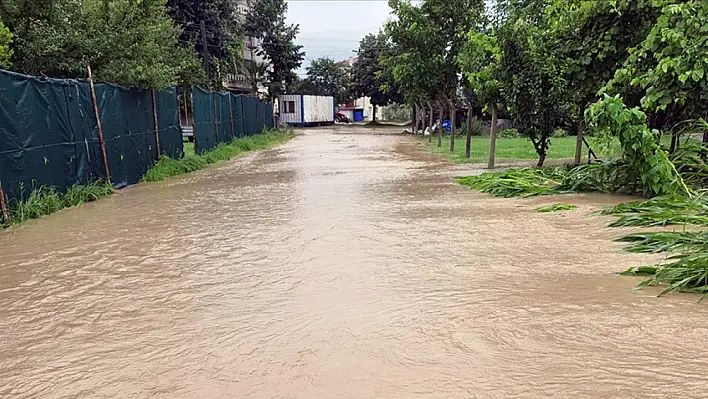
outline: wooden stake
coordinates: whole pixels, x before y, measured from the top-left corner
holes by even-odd
[[[496,104],[491,106],[492,115],[490,135],[490,150],[489,157],[488,168],[494,168],[495,164],[496,135],[497,126],[497,113]]]
[[[214,127],[215,129],[216,139],[217,145],[219,142],[219,136],[218,121],[218,117],[216,105],[216,93],[214,93],[212,99],[213,97],[213,103],[215,120]]]
[[[111,183],[110,174],[106,151],[105,143],[103,138],[101,121],[100,120],[100,115],[98,107],[93,78],[91,69],[90,64],[87,64],[87,68],[88,76],[93,103],[96,118],[98,135],[99,140],[105,169],[106,179],[107,183]]]
[[[3,221],[6,223],[9,223],[9,217],[7,208],[5,198],[4,192],[2,188],[2,184],[0,182],[0,208],[2,212]]]
[[[231,132],[232,140],[234,139],[235,135],[234,123],[233,118],[232,99],[232,94],[229,94],[229,115],[231,128]]]
[[[155,131],[156,145],[157,153],[157,160],[161,159],[160,158],[161,153],[160,149],[159,128],[157,111],[156,102],[156,94],[154,88],[152,91],[153,109],[153,111]]]
[[[471,153],[471,144],[473,120],[472,121],[473,108],[471,102],[467,101],[468,110],[466,124],[467,130],[465,148],[465,157],[470,159]]]
[[[182,95],[179,91],[179,86],[177,89],[178,113],[178,120],[180,125],[184,124],[181,122],[183,121],[182,116],[182,108],[181,110],[182,102],[182,98],[181,100]]]

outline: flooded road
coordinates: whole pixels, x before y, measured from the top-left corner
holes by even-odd
[[[634,291],[636,279],[611,274],[657,258],[621,253],[621,245],[611,241],[624,231],[605,229],[608,219],[587,213],[621,199],[593,195],[566,197],[562,201],[581,205],[575,212],[541,215],[533,210],[558,199],[509,200],[492,198],[455,185],[450,177],[465,172],[421,151],[415,139],[339,129],[310,129],[283,147],[247,156],[215,168],[160,183],[131,187],[112,197],[34,221],[12,231],[0,232],[0,398],[13,398],[603,398],[706,397],[708,368],[708,307],[689,294],[655,298],[656,290]]]

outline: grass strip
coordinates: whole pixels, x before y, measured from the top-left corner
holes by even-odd
[[[178,160],[163,156],[143,177],[143,181],[158,181],[181,174],[196,171],[212,164],[228,160],[248,151],[270,148],[282,143],[294,137],[294,133],[289,130],[275,130],[252,136],[237,139],[228,144],[221,144],[211,151],[206,151],[199,155],[194,154],[193,150],[186,153],[184,159]],[[99,181],[72,187],[62,194],[53,187],[42,186],[33,189],[24,201],[9,201],[8,206],[8,214],[9,220],[5,222],[0,217],[0,229],[2,229],[53,213],[62,209],[80,205],[112,194],[114,190],[112,185]],[[190,148],[185,144],[186,150]]]
[[[152,167],[147,172],[143,178],[144,182],[155,182],[164,180],[170,177],[193,172],[202,169],[211,164],[227,161],[237,156],[250,151],[272,148],[293,138],[295,134],[290,130],[272,130],[264,133],[246,137],[238,138],[227,144],[223,143],[211,150],[196,154],[192,151],[189,151],[185,143],[185,155],[181,160],[174,159],[164,156]]]
[[[100,181],[89,183],[85,185],[71,187],[64,194],[58,191],[53,187],[42,186],[32,190],[27,198],[23,201],[10,201],[8,209],[9,220],[6,222],[0,222],[0,229],[19,224],[28,220],[38,218],[55,212],[62,209],[80,205],[86,202],[90,202],[113,193],[113,187],[109,184]]]

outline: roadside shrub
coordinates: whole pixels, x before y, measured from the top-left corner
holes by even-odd
[[[506,129],[499,132],[498,135],[499,138],[516,138],[520,137],[520,135],[518,129],[514,128],[509,128],[511,129]]]
[[[555,138],[563,138],[568,136],[569,135],[567,130],[563,129],[557,129],[553,132],[552,137]]]

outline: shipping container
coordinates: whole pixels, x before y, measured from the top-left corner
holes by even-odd
[[[278,101],[279,117],[280,121],[292,126],[309,126],[333,124],[334,122],[335,107],[334,98],[330,96],[319,96],[295,94],[285,94],[279,96]]]

